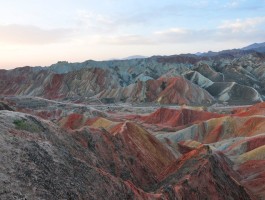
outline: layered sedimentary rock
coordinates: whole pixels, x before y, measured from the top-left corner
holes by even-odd
[[[212,96],[208,92],[201,88],[191,83],[185,79],[181,77],[175,77],[173,78],[162,78],[155,80],[149,80],[145,82],[141,81],[124,88],[112,89],[108,89],[103,91],[96,96],[99,98],[106,98],[113,99],[116,101],[141,102],[155,102],[163,104],[177,104],[181,105],[186,104],[190,105],[191,104],[210,104],[215,101]]]
[[[138,192],[131,188],[129,184],[117,178],[86,161],[82,160],[82,156],[85,156],[82,148],[68,135],[61,132],[49,122],[45,122],[28,115],[6,111],[1,111],[0,115],[1,125],[1,143],[0,147],[1,155],[1,182],[0,180],[1,189],[0,198],[3,199],[98,199],[104,199],[107,197],[110,199],[130,199],[137,198]]]
[[[118,86],[119,84],[118,80],[114,78],[108,70],[93,68],[70,72],[65,74],[57,74],[53,72],[44,70],[37,71],[28,67],[15,69],[11,71],[1,70],[0,75],[1,83],[0,90],[2,95],[20,95],[35,96],[44,97],[50,99],[76,98],[84,99],[84,98],[92,96],[96,94],[100,91],[109,87],[114,88]]]
[[[27,67],[0,71],[0,199],[169,199],[265,199],[264,185],[265,171],[265,105],[261,103],[252,106],[244,105],[261,102],[265,95],[264,68],[265,54],[249,50],[230,50],[217,53],[213,52],[204,53],[200,56],[194,55],[155,56],[150,58],[115,61],[86,61],[82,63],[74,63],[60,62],[49,67]]]
[[[27,114],[0,110],[1,130],[1,183],[1,199],[18,198],[36,199],[40,198],[77,199],[158,199],[191,199],[212,198],[225,199],[229,198],[238,199],[254,199],[253,195],[238,182],[242,180],[232,168],[232,164],[222,153],[214,152],[207,146],[199,145],[193,150],[186,152],[178,159],[157,139],[141,127],[131,122],[119,123],[112,126],[105,126],[105,130],[96,122],[100,119],[89,122],[91,129],[84,128],[74,131],[65,131],[48,121]]]
[[[0,70],[0,93],[3,95],[19,95],[36,96],[51,99],[70,100],[78,102],[90,102],[98,100],[96,97],[100,97],[104,103],[110,103],[114,101],[129,101],[134,103],[145,102],[159,102],[163,104],[202,104],[214,103],[213,98],[220,102],[227,102],[231,104],[248,104],[262,101],[265,95],[264,80],[264,65],[262,53],[248,52],[228,52],[229,57],[222,54],[221,52],[219,56],[205,55],[207,56],[185,55],[179,55],[164,57],[162,56],[139,59],[116,61],[86,61],[82,63],[76,63],[60,62],[49,67],[42,68],[40,67],[33,68],[29,67],[19,68],[12,70]],[[197,85],[198,87],[191,85],[189,81]],[[205,90],[209,92],[210,96],[206,94]],[[246,95],[239,95],[246,91]]]

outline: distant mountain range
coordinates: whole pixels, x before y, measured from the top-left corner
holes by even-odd
[[[148,58],[146,56],[138,55],[135,55],[127,57],[120,59],[122,60],[126,60],[135,59],[139,59]]]
[[[211,51],[205,52],[199,52],[195,53],[195,55],[200,56],[214,56],[227,53],[241,53],[246,51],[247,53],[255,51],[255,52],[264,53],[265,53],[265,42],[261,43],[255,43],[239,49],[221,50],[223,51],[215,52]]]
[[[264,65],[265,53],[255,51],[255,49],[262,49],[262,44],[257,44],[244,47],[248,50],[237,49],[225,50],[218,52],[208,52],[200,55],[190,54],[185,54],[166,56],[154,56],[147,58],[142,58],[142,56],[136,56],[130,57],[125,60],[96,61],[90,60],[80,63],[70,63],[65,61],[61,61],[48,67],[25,67],[7,71],[5,70],[0,70],[0,77],[1,81],[0,92],[3,95],[26,95],[42,97],[50,99],[75,99],[78,101],[97,98],[107,102],[134,102],[132,103],[150,102],[164,104],[173,104],[204,105],[213,104],[217,102],[227,102],[230,104],[252,104],[256,102],[262,102],[265,98],[265,69]]]
[[[244,50],[253,50],[259,52],[265,52],[265,42],[261,43],[255,43],[250,45],[243,48],[241,49]]]
[[[147,56],[137,55],[134,55],[130,56],[122,58],[111,58],[106,61],[117,60],[127,60],[138,59],[142,59],[147,58]]]
[[[258,48],[265,47],[265,42],[261,43],[255,43],[242,48],[244,50],[257,49]]]
[[[212,51],[204,52],[198,52],[193,55],[200,56],[215,56],[221,53],[228,53],[239,52],[243,51],[241,50],[249,52],[250,51],[255,51],[261,53],[265,53],[265,42],[262,43],[254,43],[245,47],[237,49],[225,50],[224,50],[217,52]],[[113,60],[125,60],[138,59],[142,59],[147,58],[146,56],[138,55],[134,55],[132,56],[127,57],[120,59],[110,59]]]

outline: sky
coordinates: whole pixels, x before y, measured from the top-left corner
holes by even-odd
[[[167,55],[213,51],[243,47],[253,43],[265,42],[265,0],[161,0],[42,0],[0,0],[0,69],[9,69],[24,66],[48,66],[58,61],[81,62],[91,59],[98,60],[106,60],[116,58],[122,58],[134,55],[150,56],[155,55]]]

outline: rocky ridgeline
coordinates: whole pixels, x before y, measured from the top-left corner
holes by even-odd
[[[216,102],[225,102],[231,104],[250,104],[262,101],[265,96],[265,71],[264,54],[250,51],[241,51],[229,51],[212,55],[197,56],[195,55],[157,56],[148,58],[125,60],[101,61],[99,62],[90,60],[82,63],[77,63],[59,62],[49,67],[41,68],[39,67],[35,68],[25,67],[7,71],[2,69],[0,72],[0,93],[3,95],[24,95],[44,97],[50,99],[73,100],[81,102],[89,102],[95,99],[100,99],[106,103],[111,102],[156,102],[162,104],[172,104],[205,105],[212,104]],[[177,86],[181,86],[184,91],[196,91],[194,97],[186,97],[182,100],[183,93]],[[172,86],[172,78],[175,78],[175,82]],[[184,80],[180,78],[184,76]]]

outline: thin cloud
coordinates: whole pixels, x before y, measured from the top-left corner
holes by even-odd
[[[254,18],[240,19],[232,20],[228,20],[223,22],[218,28],[221,29],[228,29],[232,31],[233,32],[238,32],[252,30],[258,26],[256,25],[265,24],[265,17],[256,17]]]
[[[71,35],[71,30],[69,29],[53,29],[47,30],[34,26],[18,25],[14,24],[12,25],[0,25],[0,43],[3,44],[24,44],[31,45],[48,44],[60,42],[67,38],[67,37]]]
[[[173,28],[166,30],[161,30],[154,33],[152,37],[156,38],[155,40],[159,41],[162,43],[185,43],[202,42],[200,43],[207,42],[227,42],[231,41],[246,42],[252,42],[254,37],[258,41],[264,41],[265,29],[261,26],[265,24],[265,17],[256,17],[254,18],[240,19],[225,21],[220,25],[213,29],[203,29],[197,30],[178,28]]]
[[[176,44],[177,43],[187,43],[200,42],[208,40],[208,41],[213,40],[214,40],[215,30],[205,29],[197,30],[187,29],[175,28],[171,28],[171,29],[160,31],[155,32],[153,35],[156,39],[162,43]]]
[[[156,41],[151,38],[149,38],[145,36],[139,35],[122,35],[118,36],[111,36],[107,37],[103,36],[97,38],[99,44],[117,45],[149,45],[156,44]]]
[[[195,43],[226,43],[231,41],[235,41],[243,43],[249,43],[253,42],[253,38],[255,38],[255,41],[263,41],[264,39],[265,31],[261,30],[250,31],[246,32],[234,32],[228,29],[224,30],[217,29],[213,29],[209,30],[205,29],[206,30],[185,30],[186,34],[179,32],[171,31],[173,32],[165,31],[164,33],[156,34],[155,33],[148,36],[136,35],[124,35],[109,37],[105,37],[103,36],[97,37],[97,44],[116,45],[159,45],[168,44],[172,45],[179,44],[185,44],[189,45]]]
[[[81,32],[87,31],[85,32],[88,34],[96,34],[94,33],[100,34],[112,31],[114,31],[116,26],[115,22],[112,18],[112,17],[105,15],[87,11],[85,10],[79,10],[77,13],[76,22],[77,20],[77,30]]]
[[[264,41],[265,30],[261,26],[265,21],[265,17],[257,17],[255,18],[239,19],[224,22],[215,28],[211,29],[197,29],[173,28],[162,30],[157,31],[144,35],[123,35],[108,37],[98,37],[98,42],[102,44],[121,45],[140,45],[138,44],[147,45],[177,44],[208,43],[223,43],[232,42],[245,43],[252,42],[254,37],[256,41]]]
[[[246,0],[232,0],[230,1],[224,5],[224,8],[229,8],[229,9],[233,8],[237,8]]]
[[[244,0],[231,0],[224,4],[223,7],[225,9],[242,10],[249,10],[247,11],[256,10],[261,10],[263,9],[265,5],[265,1],[263,0],[254,0],[250,1]]]
[[[143,9],[135,10],[132,12],[123,11],[121,10],[117,12],[113,13],[97,13],[87,10],[78,10],[76,16],[77,29],[81,32],[87,31],[87,34],[99,34],[112,33],[123,30],[129,27],[133,27],[137,26],[146,27],[147,23],[148,26],[155,25],[162,23],[161,21],[166,20],[170,17],[176,18],[180,16],[181,7],[169,4],[159,8],[150,6],[149,10]]]
[[[183,34],[187,34],[188,31],[184,29],[180,28],[171,28],[171,29],[159,31],[156,31],[155,34],[160,35],[167,35],[174,34],[178,34],[182,35]]]

